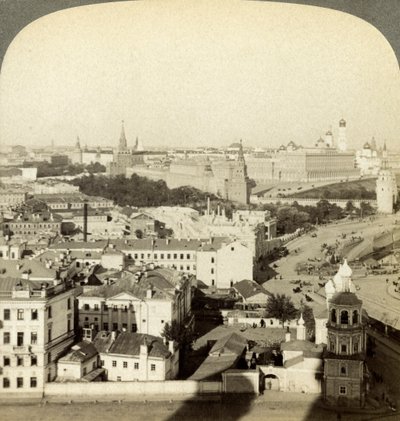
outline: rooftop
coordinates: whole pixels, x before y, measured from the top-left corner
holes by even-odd
[[[239,282],[238,282],[233,285],[233,288],[245,299],[246,299],[259,294],[264,294],[270,296],[272,295],[256,282],[252,280],[243,280]]]
[[[99,353],[93,343],[82,341],[72,347],[70,352],[59,360],[61,362],[84,362],[89,360]]]
[[[358,306],[362,304],[361,300],[357,298],[356,294],[351,292],[338,292],[331,298],[330,303],[332,304],[344,306]]]

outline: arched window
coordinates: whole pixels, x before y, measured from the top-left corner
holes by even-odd
[[[358,324],[359,322],[359,315],[357,310],[355,310],[353,311],[352,324]]]
[[[347,325],[349,321],[349,317],[348,312],[347,310],[342,310],[340,314],[340,323],[346,325]]]
[[[336,309],[332,309],[331,312],[331,322],[336,323],[337,321]]]

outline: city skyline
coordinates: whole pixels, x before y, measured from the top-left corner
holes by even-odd
[[[54,140],[55,145],[74,145],[78,135],[83,146],[115,146],[118,140],[121,120],[125,120],[128,142],[133,144],[137,135],[146,147],[180,145],[184,147],[207,146],[223,147],[242,139],[246,145],[256,147],[277,147],[292,141],[309,147],[329,129],[336,131],[337,122],[343,117],[348,123],[349,148],[359,148],[374,135],[379,145],[386,139],[389,147],[395,147],[400,124],[395,120],[400,109],[397,61],[388,42],[374,27],[355,17],[339,12],[307,6],[230,2],[214,4],[206,1],[198,3],[173,1],[161,4],[157,2],[119,3],[82,7],[52,14],[30,24],[18,35],[7,52],[0,75],[0,136],[2,144],[45,145]]]

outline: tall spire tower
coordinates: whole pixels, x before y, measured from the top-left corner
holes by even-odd
[[[337,144],[337,149],[342,152],[343,152],[347,151],[347,147],[346,128],[346,121],[343,119],[342,118],[339,122],[339,128]]]
[[[124,120],[122,120],[121,135],[120,134],[119,144],[119,148],[118,146],[119,151],[126,151],[127,149],[127,141],[125,133],[124,124]]]

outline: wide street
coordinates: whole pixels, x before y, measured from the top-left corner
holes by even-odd
[[[321,282],[317,273],[309,275],[298,274],[296,268],[299,263],[315,263],[315,259],[323,259],[321,248],[322,244],[333,244],[337,241],[343,243],[353,236],[360,236],[364,239],[362,243],[350,251],[346,256],[350,261],[355,258],[359,252],[370,245],[374,236],[388,230],[392,229],[396,220],[400,217],[395,215],[379,215],[373,221],[367,220],[362,221],[356,220],[335,223],[319,227],[316,232],[316,237],[312,237],[311,234],[304,235],[291,241],[286,245],[290,254],[275,262],[274,270],[278,273],[277,279],[272,279],[262,284],[271,293],[285,293],[291,295],[295,304],[299,304],[301,300],[305,301],[305,293],[309,294],[315,301],[307,303],[313,307],[319,304],[324,304],[324,298],[316,293],[321,287],[317,284]],[[387,278],[390,285],[393,280],[397,280],[399,275],[366,275],[366,269],[355,269],[353,273],[353,281],[357,288],[357,294],[364,302],[364,307],[373,318],[380,320],[394,327],[400,328],[400,294],[388,289]],[[294,293],[293,289],[296,285],[290,282],[298,279],[312,283],[304,288],[302,293]],[[346,234],[346,239],[342,239],[342,234]]]
[[[16,421],[71,421],[69,420],[90,421],[97,418],[102,421],[129,420],[152,421],[185,421],[189,420],[216,421],[257,421],[261,420],[278,421],[334,421],[338,419],[336,410],[322,408],[317,402],[317,397],[313,395],[297,394],[270,391],[261,396],[233,396],[222,401],[198,401],[194,400],[184,401],[163,401],[135,402],[131,401],[86,403],[82,402],[67,403],[27,404],[5,404],[0,407],[2,419]],[[341,421],[384,420],[395,420],[398,415],[386,411],[386,415],[372,412],[358,414],[354,412],[342,412]]]

